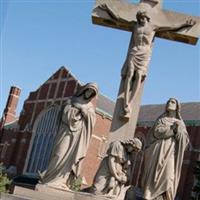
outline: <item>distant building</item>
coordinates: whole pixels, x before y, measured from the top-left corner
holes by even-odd
[[[12,86],[6,107],[1,121],[0,142],[0,162],[3,162],[7,167],[11,165],[16,166],[19,174],[23,174],[31,176],[37,176],[37,170],[42,171],[47,168],[55,136],[58,128],[57,124],[58,114],[61,107],[68,97],[74,94],[77,89],[81,84],[66,68],[62,67],[56,72],[35,91],[29,93],[29,97],[25,100],[23,108],[18,119],[15,115],[15,112],[20,93],[20,89]],[[93,102],[96,107],[97,120],[88,151],[87,155],[82,167],[82,174],[86,185],[90,185],[103,156],[109,130],[111,123],[114,106],[114,102],[100,93],[97,100]],[[193,167],[200,153],[200,103],[184,103],[182,106],[182,116],[187,126],[191,143],[185,154],[181,178],[178,195],[181,200],[188,200],[194,184]],[[164,105],[147,105],[141,107],[136,134],[145,144],[148,130],[153,124],[156,119],[164,110]],[[139,153],[134,162],[134,167],[133,181],[134,185],[139,186],[142,170],[143,153]]]

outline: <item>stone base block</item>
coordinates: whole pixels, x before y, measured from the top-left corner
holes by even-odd
[[[9,194],[0,193],[0,199],[3,200],[28,200],[26,198],[20,197],[15,195]]]
[[[115,200],[115,198],[111,198],[103,196],[99,196],[91,194],[81,192],[67,191],[62,190],[48,187],[49,186],[42,185],[38,184],[40,185],[37,185],[36,190],[33,190],[20,187],[16,186],[14,189],[14,195],[20,197],[22,197],[22,199],[33,200],[112,200],[110,199]]]

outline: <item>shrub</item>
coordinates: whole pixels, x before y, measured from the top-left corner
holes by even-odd
[[[76,191],[80,191],[82,182],[82,177],[78,176],[77,178],[72,180],[70,187],[71,190]]]
[[[8,178],[6,172],[5,174],[5,169],[2,163],[0,163],[0,193],[5,192],[3,193],[8,192],[9,184],[10,186],[11,182]]]

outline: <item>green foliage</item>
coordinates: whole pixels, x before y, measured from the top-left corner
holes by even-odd
[[[7,189],[11,182],[7,177],[6,175],[2,175],[0,178],[0,194],[2,192],[6,193],[4,192],[8,192],[8,189]]]
[[[5,192],[3,193],[8,192],[8,188],[11,183],[11,182],[8,178],[6,172],[5,174],[5,170],[2,163],[0,163],[0,193]]]
[[[71,182],[70,189],[74,191],[80,191],[82,183],[82,177],[78,176],[77,178],[72,180]]]

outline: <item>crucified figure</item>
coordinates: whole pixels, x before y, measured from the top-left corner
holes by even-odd
[[[152,24],[148,16],[146,11],[138,11],[136,15],[137,22],[133,29],[132,36],[130,43],[128,52],[127,57],[121,71],[121,75],[124,80],[124,95],[123,112],[120,117],[126,118],[130,118],[130,114],[131,110],[130,105],[130,101],[134,99],[137,95],[142,82],[145,78],[147,74],[147,69],[151,56],[152,46],[154,39],[155,34],[159,31],[176,31],[183,28],[193,26],[196,22],[192,20],[188,20],[184,23],[176,25],[169,27],[159,27]]]
[[[157,32],[166,31],[177,31],[183,28],[192,27],[196,22],[191,19],[185,21],[184,23],[176,24],[169,26],[160,26],[154,25],[151,21],[150,17],[148,15],[146,10],[139,10],[136,14],[136,22],[132,21],[133,25],[132,36],[130,42],[127,56],[124,64],[121,71],[121,75],[123,83],[123,93],[124,91],[123,99],[122,112],[120,115],[121,119],[129,120],[131,112],[131,101],[134,100],[137,95],[141,85],[142,81],[144,81],[147,74],[147,70],[149,62],[151,57],[152,47],[155,35]],[[102,10],[105,10],[110,16],[112,18],[118,21],[122,20],[114,9],[112,9],[106,2],[100,6]]]

